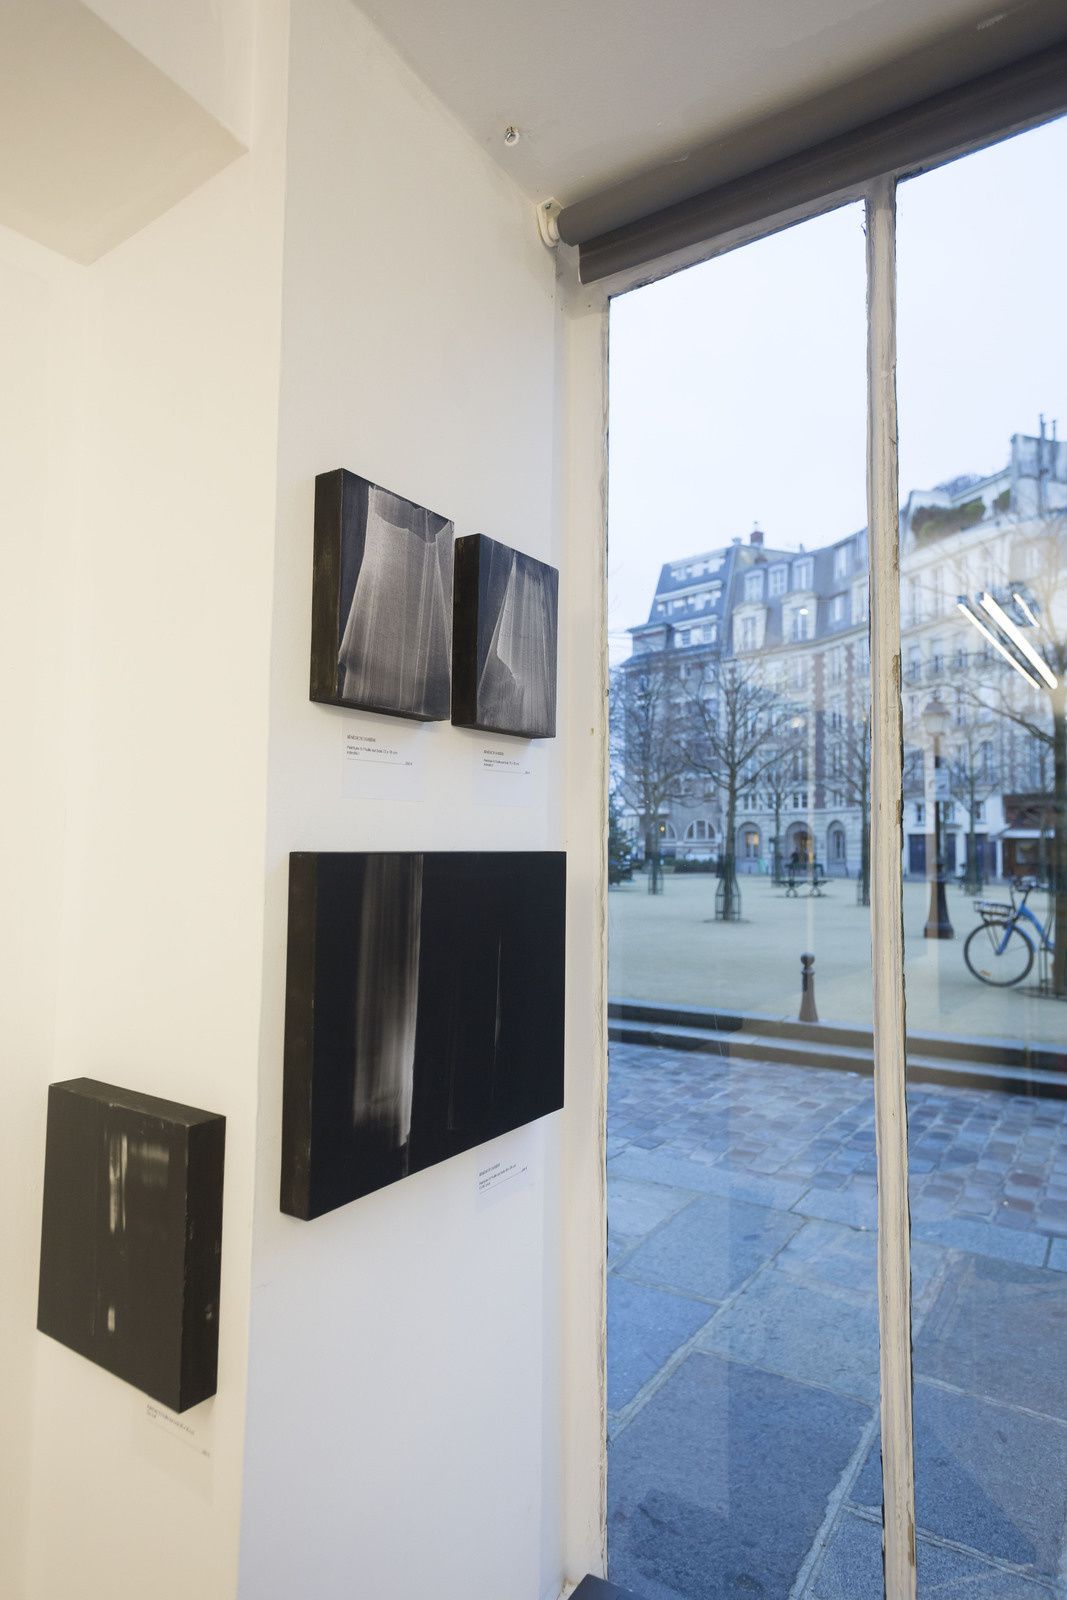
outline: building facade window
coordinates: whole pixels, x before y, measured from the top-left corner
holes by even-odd
[[[811,589],[813,580],[813,560],[807,557],[793,562],[792,569],[792,586],[795,591],[806,591]]]
[[[753,572],[745,575],[744,586],[744,596],[747,601],[760,600],[763,595],[763,572]]]

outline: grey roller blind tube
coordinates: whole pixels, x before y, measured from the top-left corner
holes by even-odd
[[[1067,0],[1056,0],[1055,15],[1061,36],[1036,51],[760,165],[661,206],[652,203],[658,180],[655,172],[563,209],[557,223],[564,242],[578,245],[581,280],[588,283],[649,264],[677,252],[704,245],[767,221],[856,197],[873,179],[888,173],[910,175],[1067,112]],[[721,170],[740,159],[740,138],[722,142],[686,163],[690,181],[701,168]],[[839,121],[843,113],[842,93],[813,101],[804,111],[808,128],[818,125],[821,111]],[[660,170],[660,190],[679,186],[679,163]],[[747,139],[766,153],[774,131],[750,129]],[[876,99],[890,94],[890,68],[867,77],[878,84]],[[782,119],[782,138],[797,137],[798,111]],[[1037,2],[1023,13],[1047,26],[1051,13]],[[896,63],[896,74],[905,73],[906,63]]]

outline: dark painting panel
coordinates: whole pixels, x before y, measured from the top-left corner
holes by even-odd
[[[453,724],[524,737],[552,737],[555,733],[558,610],[558,570],[481,534],[456,540],[452,717]]]
[[[49,1086],[37,1328],[178,1412],[187,1409],[216,1392],[225,1121],[224,1117],[84,1078]]]
[[[291,855],[281,1210],[301,1218],[314,1217],[561,1108],[563,1101],[563,1039],[565,856],[557,852],[298,855]]]
[[[453,550],[453,525],[449,520],[341,468],[316,477],[311,682],[311,700],[425,720],[443,720],[449,717]]]

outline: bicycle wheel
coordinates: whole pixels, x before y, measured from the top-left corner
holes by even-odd
[[[981,981],[993,986],[1010,986],[1019,982],[1029,973],[1034,961],[1034,947],[1026,933],[1016,925],[1008,926],[1002,922],[989,922],[978,925],[967,937],[963,952],[965,962],[972,975]]]

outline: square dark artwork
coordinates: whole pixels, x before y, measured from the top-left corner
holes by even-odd
[[[479,534],[455,541],[455,597],[453,623],[453,673],[452,722],[457,725],[526,737],[551,737],[555,735],[558,573],[554,568]]]
[[[450,654],[454,528],[450,521],[341,468],[316,477],[311,682],[311,700],[425,720],[447,720],[450,707]]]
[[[312,1218],[563,1107],[565,856],[561,853],[292,854],[290,868],[281,1209],[299,1218]]]
[[[186,1410],[216,1392],[225,1119],[221,1116],[83,1078],[49,1086],[38,1314],[37,1328],[174,1410]]]

